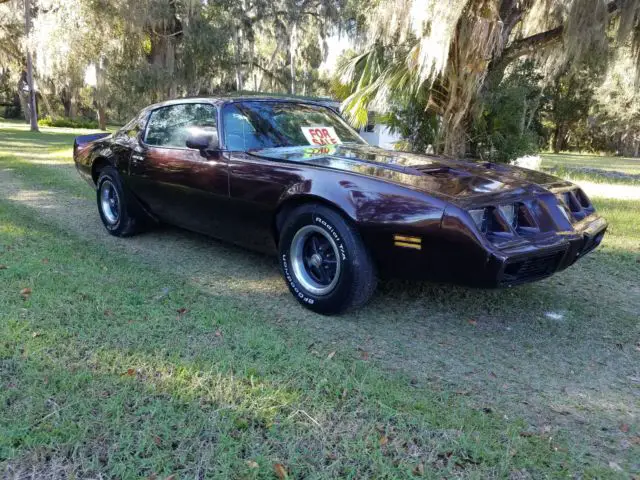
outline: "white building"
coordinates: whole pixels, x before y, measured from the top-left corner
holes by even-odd
[[[400,135],[396,133],[392,133],[389,127],[380,123],[375,123],[375,115],[370,114],[369,119],[373,122],[360,129],[359,132],[363,139],[367,141],[370,145],[391,150],[395,149],[395,143],[402,139]]]

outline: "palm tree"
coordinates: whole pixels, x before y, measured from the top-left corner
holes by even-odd
[[[635,54],[640,61],[640,0],[453,0],[449,2],[434,0],[383,0],[369,10],[367,15],[371,33],[364,52],[343,63],[339,70],[343,81],[351,87],[350,94],[343,104],[345,114],[357,125],[365,124],[367,107],[382,108],[399,97],[427,98],[425,108],[440,115],[441,125],[437,151],[452,156],[464,155],[467,143],[466,130],[478,106],[480,93],[488,78],[498,83],[510,62],[524,55],[536,56],[540,61],[545,61],[558,71],[577,64],[589,55],[607,53],[607,27],[614,23],[619,43],[631,37]]]

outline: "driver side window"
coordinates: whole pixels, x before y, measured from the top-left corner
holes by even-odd
[[[200,130],[211,131],[217,133],[217,112],[215,106],[209,104],[187,103],[163,107],[152,112],[148,125],[145,140],[146,144],[159,147],[178,148],[186,148],[186,141],[190,132],[196,127]]]

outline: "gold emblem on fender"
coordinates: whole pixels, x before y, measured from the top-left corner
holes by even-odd
[[[416,237],[401,235],[394,235],[394,245],[397,247],[408,248],[412,249],[421,250],[421,237]]]

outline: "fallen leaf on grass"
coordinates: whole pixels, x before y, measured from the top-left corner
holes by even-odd
[[[251,469],[255,469],[259,468],[259,464],[256,462],[252,460],[247,460],[246,462],[247,466]]]
[[[631,444],[636,445],[640,445],[640,436],[635,436],[630,439]]]
[[[131,368],[130,368],[125,372],[120,375],[123,376],[134,376],[136,373],[135,369]]]
[[[384,436],[381,436],[379,440],[379,444],[380,446],[384,446],[388,444],[388,437]]]
[[[105,309],[103,313],[104,315],[104,316],[108,317],[113,315],[113,311],[110,309],[106,309],[106,311]]]
[[[162,440],[159,436],[155,436],[153,439],[154,443],[158,446],[161,446],[162,444]]]
[[[49,263],[49,259],[47,258],[43,258],[42,261],[43,264],[47,264]]]
[[[183,315],[188,312],[188,309],[183,307],[176,310],[179,315]]]
[[[423,476],[424,474],[424,465],[423,463],[419,463],[413,470],[413,474],[417,476]]]
[[[609,467],[616,471],[621,472],[623,472],[623,470],[616,462],[610,461],[609,463]]]
[[[497,379],[497,375],[493,372],[491,372],[493,371],[489,372],[489,375],[490,377],[495,379],[496,377]]]
[[[624,423],[620,425],[620,430],[624,433],[625,433],[629,432],[629,428],[630,428],[628,424]]]
[[[165,480],[174,480],[176,479],[176,475],[174,474],[172,474],[165,478]]]
[[[360,352],[361,359],[367,361],[369,360],[369,355],[367,351],[361,349]]]
[[[0,270],[4,270],[8,268],[6,265],[2,264],[0,264]]]
[[[473,319],[469,319],[468,322],[471,325],[476,326],[477,324],[477,320]]]
[[[457,395],[463,396],[467,396],[471,394],[471,391],[469,390],[459,390],[454,392]]]
[[[222,337],[223,335],[221,331],[222,330],[216,330],[215,335],[217,337]]]
[[[23,288],[20,292],[20,294],[24,300],[28,299],[32,292],[32,290],[31,289],[27,287],[28,288]]]
[[[33,332],[32,335],[33,338],[39,337],[43,334],[40,332]]]
[[[288,479],[288,474],[285,466],[280,463],[276,463],[274,464],[273,465],[274,471],[277,477],[281,480]]]
[[[167,297],[170,291],[171,290],[167,287],[165,287],[159,295],[156,295],[153,299],[157,301],[161,300],[166,297]]]
[[[330,360],[335,356],[336,352],[337,351],[333,351],[328,354],[327,359]]]

